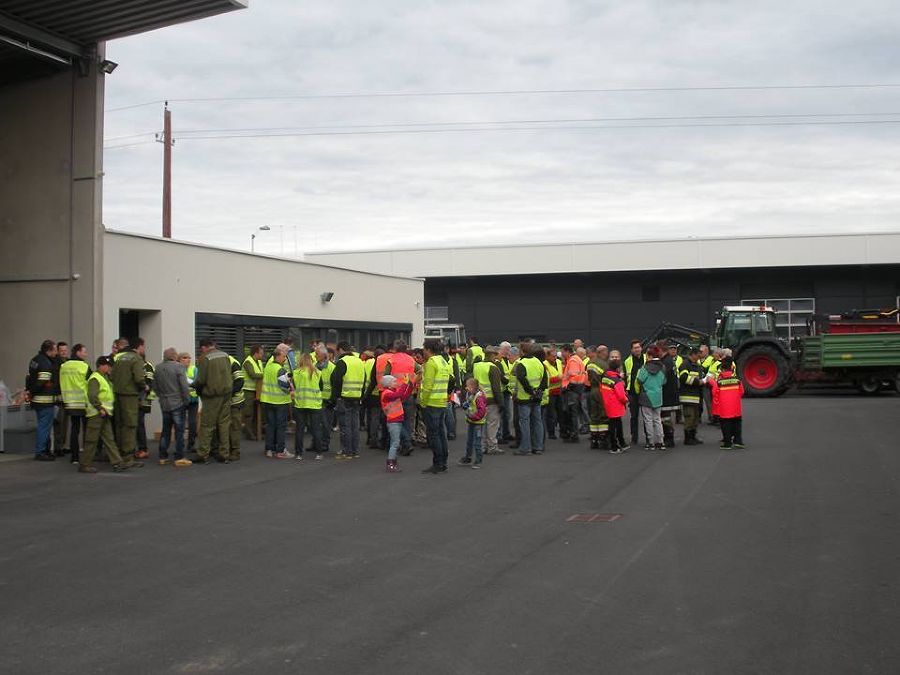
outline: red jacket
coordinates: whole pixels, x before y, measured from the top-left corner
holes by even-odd
[[[624,416],[628,400],[623,381],[617,371],[611,370],[607,370],[603,375],[601,380],[600,389],[607,417],[612,418],[620,418]]]
[[[741,400],[744,393],[743,385],[732,369],[728,371],[720,371],[716,378],[710,381],[712,392],[712,413],[726,419],[740,417],[742,416],[742,405]]]
[[[386,389],[382,390],[380,397],[382,407],[388,423],[400,422],[404,421],[403,402],[411,395],[414,385],[409,382],[399,386],[395,389]]]

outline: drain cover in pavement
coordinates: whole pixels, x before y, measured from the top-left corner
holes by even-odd
[[[575,514],[567,518],[566,522],[590,523],[599,522],[614,522],[621,518],[623,514],[613,513],[608,513],[604,514],[600,513],[594,514]]]

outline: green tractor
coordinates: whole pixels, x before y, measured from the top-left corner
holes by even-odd
[[[769,307],[761,306],[726,306],[717,314],[715,335],[710,339],[710,347],[730,348],[748,396],[763,397],[779,396],[789,388],[793,380],[793,371],[791,353],[786,341],[776,335],[775,310]]]
[[[726,306],[716,314],[716,327],[713,335],[692,328],[670,323],[663,323],[644,342],[645,347],[659,339],[666,339],[675,342],[682,350],[702,344],[731,350],[747,395],[757,397],[772,397],[782,395],[793,383],[793,371],[791,353],[785,341],[776,336],[775,310],[765,306]]]

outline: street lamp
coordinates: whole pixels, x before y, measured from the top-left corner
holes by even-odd
[[[255,232],[251,234],[251,252],[255,252],[255,242],[256,234]],[[258,231],[270,231],[270,227],[266,225],[258,227]]]

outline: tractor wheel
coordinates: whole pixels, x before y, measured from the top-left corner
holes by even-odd
[[[741,352],[738,358],[738,364],[746,395],[750,397],[774,397],[779,396],[787,390],[791,383],[791,372],[789,362],[781,352],[766,345],[752,346]]]
[[[870,396],[878,394],[880,392],[882,385],[882,379],[875,375],[867,375],[869,376],[864,376],[857,380],[857,387],[862,394]]]

